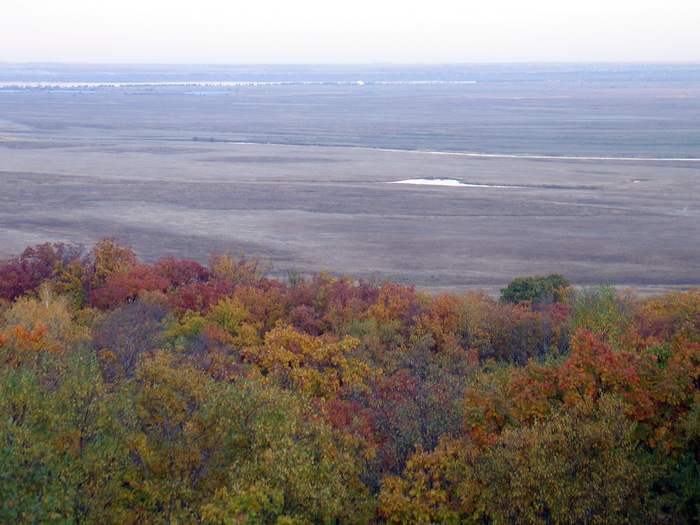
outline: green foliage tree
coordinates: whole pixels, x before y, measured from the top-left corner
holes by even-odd
[[[299,398],[254,379],[242,381],[236,384],[218,383],[180,357],[170,352],[161,351],[139,363],[134,381],[123,385],[132,404],[127,443],[133,462],[125,477],[129,494],[127,507],[133,511],[132,519],[139,522],[173,522],[190,521],[216,523],[277,523],[282,522],[325,523],[353,515],[360,523],[367,519],[366,495],[358,481],[360,465],[348,451],[353,444],[310,415],[311,407]]]
[[[562,274],[554,273],[545,277],[539,276],[518,277],[509,283],[506,288],[501,289],[501,295],[500,300],[504,302],[518,303],[528,301],[533,303],[554,302],[561,302],[566,300],[568,290],[571,285],[568,279]]]
[[[470,440],[444,440],[433,452],[419,450],[409,462],[403,477],[387,477],[380,498],[379,512],[388,523],[554,523],[659,523],[663,519],[659,500],[650,496],[653,474],[634,439],[632,424],[625,417],[623,404],[613,397],[606,397],[596,408],[559,411],[548,420],[519,428],[508,429],[487,446],[479,450]]]
[[[123,511],[120,507],[121,479],[128,452],[117,438],[121,430],[121,422],[117,419],[118,399],[111,395],[101,380],[96,361],[86,352],[77,349],[64,360],[60,381],[48,391],[45,382],[32,370],[4,370],[0,377],[0,465],[0,513],[2,520],[26,523],[87,523],[120,521]]]
[[[582,329],[589,330],[599,335],[606,341],[617,347],[628,347],[635,346],[639,341],[637,330],[632,313],[634,308],[633,301],[628,297],[618,294],[614,286],[610,284],[602,284],[592,290],[583,291],[573,300],[573,313],[571,321],[572,333]]]

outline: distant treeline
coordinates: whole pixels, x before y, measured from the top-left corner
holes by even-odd
[[[149,265],[140,263],[132,249],[116,239],[103,239],[93,247],[59,243],[37,245],[0,262],[0,517],[2,522],[64,523],[697,523],[700,516],[700,289],[643,299],[605,284],[590,290],[574,289],[563,275],[518,277],[505,288],[499,300],[479,292],[433,295],[391,282],[364,282],[326,272],[308,276],[292,271],[284,281],[267,277],[269,268],[260,259],[230,252],[213,254],[206,265],[169,256]]]
[[[205,65],[187,64],[174,65],[56,64],[0,64],[0,82],[27,81],[39,82],[106,83],[171,83],[226,82],[372,82],[476,81],[481,82],[648,82],[684,82],[700,80],[700,64],[631,63],[556,63],[490,64],[419,64],[411,65],[389,64],[268,65],[240,64]]]

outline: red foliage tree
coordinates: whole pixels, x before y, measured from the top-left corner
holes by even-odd
[[[170,296],[170,304],[175,311],[175,315],[182,315],[188,310],[205,314],[224,297],[232,293],[233,287],[231,283],[227,281],[198,282],[182,285],[172,292]]]
[[[209,277],[209,271],[203,266],[196,261],[185,259],[177,259],[171,256],[157,260],[153,266],[153,273],[157,276],[167,279],[172,287],[177,287],[189,284],[208,281]]]
[[[146,265],[136,265],[127,270],[113,273],[107,277],[104,285],[90,292],[90,305],[102,309],[111,309],[135,299],[144,291],[165,291],[169,284],[168,280],[155,274],[152,268]]]
[[[0,299],[12,300],[37,287],[43,282],[53,278],[59,268],[81,260],[85,254],[84,246],[58,242],[60,243],[45,243],[26,248],[21,255],[13,257],[0,261]]]

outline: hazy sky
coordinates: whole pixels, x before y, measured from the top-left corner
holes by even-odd
[[[407,0],[0,0],[0,62],[270,63],[450,63],[552,61],[674,61],[700,62],[700,0],[427,0],[418,2]]]

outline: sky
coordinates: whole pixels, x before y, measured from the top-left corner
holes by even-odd
[[[700,62],[700,0],[250,0],[0,0],[0,62],[177,63],[228,64],[398,63],[581,62]]]

